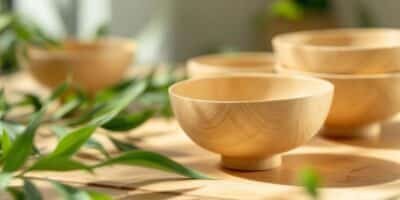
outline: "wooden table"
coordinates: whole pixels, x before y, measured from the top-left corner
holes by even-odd
[[[270,199],[310,199],[300,187],[295,186],[298,171],[306,166],[310,166],[317,170],[323,178],[324,187],[321,191],[322,199],[382,199],[392,197],[400,194],[400,121],[394,120],[384,123],[382,137],[373,139],[333,140],[316,137],[307,144],[284,155],[282,167],[274,170],[255,172],[242,172],[223,169],[219,166],[219,157],[195,145],[180,129],[175,120],[154,119],[130,133],[119,135],[126,141],[130,141],[145,149],[155,151],[165,155],[185,165],[196,169],[216,178],[218,180],[188,180],[176,175],[137,167],[117,166],[109,167],[97,170],[95,175],[80,172],[31,174],[31,176],[54,179],[84,187],[87,187],[112,194],[115,198],[124,199],[158,199],[183,200],[206,199],[216,200],[239,199],[263,200]],[[26,73],[21,73],[8,78],[1,78],[0,82],[8,91],[19,90],[27,90],[44,91]],[[38,144],[48,146],[53,139],[47,135],[45,130],[41,130]],[[84,152],[81,156],[90,155],[91,152]],[[47,191],[48,187],[44,185],[42,189]]]

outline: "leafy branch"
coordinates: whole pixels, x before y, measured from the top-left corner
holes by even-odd
[[[204,179],[208,177],[194,170],[188,168],[158,153],[143,150],[133,145],[119,140],[112,136],[111,132],[123,133],[138,127],[154,116],[171,117],[167,89],[170,85],[180,79],[171,70],[161,75],[153,72],[143,77],[138,77],[124,81],[117,85],[99,92],[96,96],[90,97],[71,84],[65,83],[59,86],[44,100],[33,94],[21,93],[22,103],[8,102],[4,90],[0,90],[0,130],[2,131],[0,139],[1,148],[0,155],[0,166],[2,170],[0,174],[0,190],[6,191],[16,199],[24,199],[28,196],[34,199],[42,199],[33,179],[26,175],[31,172],[40,171],[64,172],[68,171],[81,170],[93,173],[95,169],[115,164],[144,167],[178,174],[192,179]],[[38,128],[44,125],[49,126],[54,134],[59,138],[57,145],[51,152],[45,153],[36,148],[34,142]],[[48,180],[67,200],[73,195],[82,195],[87,199],[111,199],[108,195],[85,191],[62,184],[53,180]],[[92,137],[97,129],[104,129],[109,131],[106,136],[110,141],[122,153],[111,156],[101,143]],[[87,164],[78,159],[76,155],[83,148],[91,148],[99,151],[103,156],[94,163]],[[21,106],[31,106],[32,110],[28,122],[9,119],[9,113]],[[51,113],[48,108],[57,100],[61,103]],[[23,183],[22,187],[17,187],[13,184],[17,179]]]

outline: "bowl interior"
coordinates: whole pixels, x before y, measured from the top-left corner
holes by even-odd
[[[172,95],[174,95],[194,100],[217,101],[228,103],[233,102],[270,101],[305,97],[310,96],[331,90],[333,87],[330,83],[321,80],[303,77],[279,76],[275,75],[265,76],[260,76],[225,76],[208,78],[194,79],[185,81],[178,83],[171,87],[170,91]]]
[[[272,67],[274,64],[273,56],[267,53],[239,53],[237,54],[216,55],[210,56],[205,56],[194,59],[194,62],[204,65],[220,67],[239,68],[262,67]]]
[[[314,31],[309,31],[291,34],[288,34],[280,39],[295,45],[301,45],[321,47],[387,47],[396,46],[400,45],[400,31],[391,29],[340,29],[336,30]]]

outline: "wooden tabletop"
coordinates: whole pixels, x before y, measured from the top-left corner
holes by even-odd
[[[96,170],[96,175],[80,172],[56,173],[37,173],[28,175],[43,178],[49,178],[83,187],[87,187],[112,194],[117,199],[160,199],[183,200],[206,199],[216,200],[239,199],[261,200],[272,199],[309,199],[301,187],[296,186],[296,178],[298,171],[305,167],[312,167],[318,171],[323,178],[324,187],[321,191],[321,199],[383,199],[392,197],[400,194],[400,120],[392,120],[384,123],[381,138],[342,140],[334,140],[316,137],[306,145],[284,154],[282,166],[274,170],[254,172],[244,172],[227,170],[220,167],[218,156],[201,148],[193,143],[181,130],[175,120],[153,119],[140,128],[125,134],[116,135],[125,141],[134,143],[144,149],[159,152],[185,165],[201,171],[218,179],[216,180],[188,180],[177,175],[137,167],[117,166],[109,167]],[[0,79],[0,84],[9,91],[20,90],[32,90],[40,92],[46,91],[33,81],[30,76],[25,73],[20,73],[9,77]],[[37,142],[44,148],[50,148],[54,140],[44,128],[40,132]],[[94,152],[84,151],[78,155],[89,160],[97,156]],[[104,143],[110,151],[115,151],[110,144]],[[48,190],[49,186],[43,185],[42,190]]]

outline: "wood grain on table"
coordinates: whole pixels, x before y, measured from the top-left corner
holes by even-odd
[[[321,191],[321,199],[383,199],[395,196],[400,194],[400,121],[391,121],[384,124],[381,138],[342,140],[333,140],[322,138],[317,136],[307,144],[283,155],[283,162],[281,167],[273,170],[254,172],[243,172],[227,170],[220,167],[218,156],[203,149],[194,144],[181,130],[175,120],[153,119],[141,127],[127,134],[117,135],[125,140],[136,144],[144,149],[159,152],[185,165],[201,171],[218,179],[216,180],[188,180],[177,175],[137,167],[117,166],[109,167],[96,170],[96,176],[83,172],[53,173],[40,173],[28,174],[31,176],[54,179],[91,188],[102,191],[109,191],[115,198],[124,199],[169,199],[173,200],[212,199],[249,199],[253,200],[270,199],[310,199],[300,187],[296,186],[296,177],[298,171],[307,166],[312,167],[318,171],[323,178],[324,187]],[[20,89],[38,91],[43,91],[25,72],[6,79],[0,77],[0,84],[8,90],[15,90]],[[40,131],[37,141],[44,148],[51,146],[54,141],[44,130]],[[85,151],[79,155],[85,157],[93,152]],[[110,144],[105,144],[111,151],[115,151]]]

